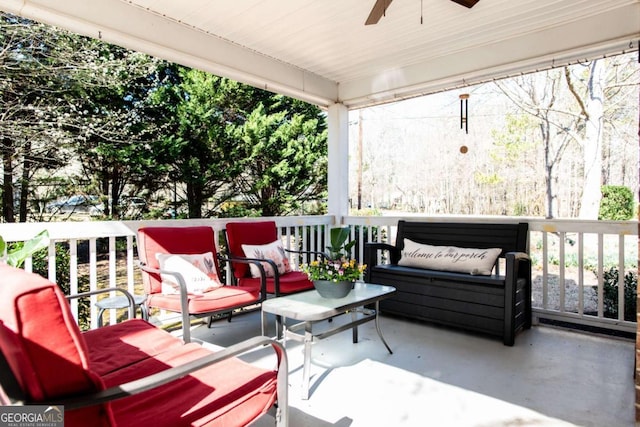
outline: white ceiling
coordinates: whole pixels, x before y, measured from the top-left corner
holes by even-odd
[[[448,0],[394,0],[377,25],[363,25],[376,0],[0,0],[1,9],[180,63],[315,103],[324,107],[340,101],[351,109],[481,82],[503,76],[579,61],[602,55],[637,50],[640,37],[640,0],[482,0],[470,10]]]

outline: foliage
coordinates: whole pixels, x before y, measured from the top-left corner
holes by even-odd
[[[28,183],[39,171],[50,175],[70,158],[64,139],[65,130],[62,125],[67,104],[62,98],[69,82],[66,70],[73,69],[79,56],[70,44],[70,38],[67,33],[54,27],[34,23],[26,19],[0,12],[0,112],[0,142],[4,179],[2,183],[2,216],[5,222],[27,221],[29,207],[28,200],[34,198],[34,190]]]
[[[346,242],[350,235],[350,227],[343,227],[341,228],[332,228],[330,231],[330,245],[325,248],[329,251],[328,257],[334,260],[343,258],[347,256],[354,245],[357,242],[354,240]]]
[[[327,135],[325,119],[318,108],[274,94],[254,109],[243,124],[232,126],[230,133],[239,149],[237,158],[241,163],[243,172],[235,182],[237,192],[245,198],[249,207],[253,208],[263,216],[272,216],[288,214],[297,211],[304,202],[316,200],[321,197],[326,189],[327,151]]]
[[[633,218],[634,214],[634,200],[632,190],[625,186],[606,185],[601,188],[602,197],[600,204],[598,219],[601,220],[628,220]]]
[[[260,215],[253,209],[246,207],[244,203],[227,202],[223,204],[218,212],[218,218],[231,218],[254,217],[259,217]]]
[[[349,235],[349,227],[342,228],[333,228],[330,232],[330,245],[326,247],[329,252],[328,257],[321,260],[314,260],[309,263],[302,266],[302,270],[307,274],[310,280],[327,280],[335,282],[347,281],[354,282],[361,277],[366,268],[365,264],[358,264],[356,260],[348,257],[349,252],[355,244],[355,240],[347,242]]]
[[[201,210],[206,202],[213,198],[212,205],[217,206],[230,199],[233,195],[229,190],[232,183],[241,171],[241,165],[238,159],[237,149],[227,135],[227,127],[234,123],[241,122],[251,108],[250,95],[255,90],[239,83],[200,71],[168,64],[164,70],[163,84],[158,87],[151,100],[154,107],[161,112],[165,124],[160,153],[164,167],[171,181],[176,181],[184,185],[184,199],[187,203],[189,217],[196,218],[209,215]]]
[[[0,236],[0,255],[4,256],[6,250],[6,258],[5,260],[8,265],[15,267],[21,267],[27,258],[37,253],[49,245],[49,235],[47,230],[43,230],[31,239],[24,242],[17,242],[9,247],[2,236]]]
[[[327,166],[326,116],[318,107],[199,71],[193,70],[26,19],[2,13],[0,23],[0,143],[3,165],[2,200],[4,221],[47,220],[44,206],[54,199],[75,194],[99,195],[109,217],[121,217],[119,198],[138,195],[164,206],[174,193],[188,217],[233,214],[223,206],[229,200],[246,202],[247,215],[320,214],[326,212]],[[363,193],[369,196],[371,206],[394,207],[430,214],[499,214],[573,216],[580,210],[584,164],[580,156],[590,139],[586,133],[600,116],[587,109],[591,84],[604,86],[603,141],[597,152],[604,156],[602,181],[634,186],[633,135],[637,134],[637,105],[638,71],[636,55],[629,54],[598,60],[607,70],[603,80],[592,78],[591,63],[500,81],[501,90],[514,104],[510,107],[503,104],[490,111],[493,102],[506,100],[488,92],[493,84],[471,89],[482,94],[483,112],[473,126],[474,136],[468,155],[461,157],[449,123],[439,114],[427,114],[418,121],[427,127],[406,126],[395,114],[385,114],[368,121],[383,131],[365,132]],[[150,211],[160,217],[165,210],[150,206]],[[457,93],[437,94],[457,99]],[[80,161],[81,170],[72,167],[75,160]]]
[[[618,318],[619,271],[617,267],[611,267],[609,270],[604,272],[603,282],[604,312],[605,317],[612,318]],[[624,277],[624,320],[636,322],[636,313],[637,296],[637,273],[634,271],[628,271]],[[597,291],[597,285],[593,288]]]

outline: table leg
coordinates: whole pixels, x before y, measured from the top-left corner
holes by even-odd
[[[267,314],[265,311],[261,311],[261,334],[264,336],[266,336],[266,328],[267,318]]]
[[[309,396],[310,370],[311,358],[311,348],[313,341],[312,326],[312,322],[305,322],[304,352],[303,376],[302,393],[302,399],[307,400]]]
[[[281,315],[276,315],[276,339],[278,340],[282,339],[282,335],[284,319]]]
[[[376,309],[375,316],[375,322],[376,330],[381,340],[387,349],[390,354],[394,354],[393,353],[383,336],[381,330],[379,323],[379,315],[378,317],[379,311],[379,301],[376,301],[375,306],[375,311]]]
[[[357,325],[354,325],[352,329],[352,342],[357,344],[358,340],[358,332]],[[357,319],[357,311],[358,310],[355,309],[351,310],[351,319],[354,324]]]

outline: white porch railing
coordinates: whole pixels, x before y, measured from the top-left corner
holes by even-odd
[[[535,318],[555,320],[630,332],[636,332],[636,322],[624,320],[625,304],[624,292],[617,295],[618,318],[607,318],[606,314],[605,279],[607,267],[613,265],[621,272],[637,271],[638,247],[638,221],[609,221],[553,220],[516,217],[429,216],[393,217],[343,217],[341,224],[351,226],[353,238],[357,239],[354,256],[363,259],[364,241],[395,241],[395,229],[399,219],[435,221],[484,222],[529,222],[530,251],[534,264],[533,278],[534,282],[533,302]],[[56,272],[56,243],[65,243],[69,257],[68,277],[70,292],[77,292],[80,282],[89,282],[89,290],[116,286],[117,282],[124,283],[129,291],[140,293],[139,272],[136,267],[135,238],[138,227],[158,225],[167,226],[210,225],[219,237],[227,222],[234,220],[255,220],[255,218],[239,219],[214,219],[145,221],[96,221],[0,224],[0,233],[7,242],[27,240],[44,229],[48,229],[51,239],[48,256],[47,273],[49,279],[56,282],[61,272]],[[328,230],[337,223],[333,216],[301,216],[297,217],[273,217],[279,227],[285,244],[291,248],[323,250],[327,242]],[[90,326],[97,327],[96,297],[91,297]],[[99,258],[106,262],[108,273],[105,280],[99,281]],[[618,274],[618,289],[624,289],[624,274]],[[31,271],[34,265],[30,259],[25,263],[25,269]],[[77,300],[71,305],[77,316]],[[115,322],[116,313],[111,313],[111,322]],[[294,265],[299,261],[292,258]]]

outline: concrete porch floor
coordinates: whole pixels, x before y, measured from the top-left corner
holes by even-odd
[[[313,345],[309,400],[301,400],[302,366],[302,343],[288,340],[290,427],[357,426],[570,426],[635,426],[633,364],[634,342],[628,339],[610,338],[539,325],[518,335],[514,347],[503,346],[501,340],[405,319],[381,315],[381,330],[394,353],[389,354],[377,335],[373,322],[359,326],[359,343],[352,344],[350,331],[345,331]],[[210,329],[205,325],[194,326],[192,335],[210,345],[224,347],[260,333],[260,312],[256,311],[234,316],[230,323],[225,320],[215,321]],[[246,356],[252,363],[272,363],[274,358],[259,353]],[[264,416],[253,425],[258,427],[275,425],[272,417]],[[275,319],[270,318],[268,335],[275,336]],[[326,321],[317,327],[327,327]]]

